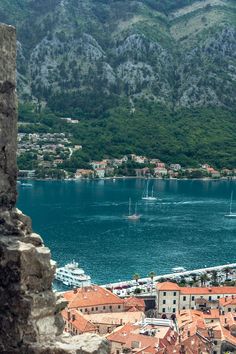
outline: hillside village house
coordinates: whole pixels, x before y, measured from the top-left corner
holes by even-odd
[[[77,169],[75,174],[75,178],[77,179],[84,178],[88,178],[92,177],[90,178],[94,177],[94,171],[89,169]]]
[[[155,167],[154,170],[154,175],[157,176],[166,176],[168,174],[168,170],[164,167]]]
[[[181,310],[201,308],[204,309],[205,305],[199,307],[198,300],[204,299],[209,301],[207,303],[213,302],[215,305],[215,302],[224,297],[236,296],[236,287],[230,287],[226,286],[218,287],[181,287],[175,283],[169,282],[166,282],[157,284],[156,303],[157,312],[161,315],[170,315],[175,314]]]
[[[101,160],[103,161],[92,161],[90,164],[94,170],[100,169],[104,169],[104,171],[107,165],[107,161],[105,160]]]

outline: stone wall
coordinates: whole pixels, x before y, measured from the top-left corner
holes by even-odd
[[[52,285],[55,269],[55,265],[51,260],[50,250],[44,245],[40,236],[32,232],[30,219],[15,208],[16,198],[16,182],[17,168],[16,164],[17,116],[16,81],[15,71],[16,59],[16,35],[14,27],[0,25],[0,353],[12,354],[16,353],[29,354],[98,353],[105,354],[109,352],[109,344],[99,336],[90,334],[71,338],[62,335],[64,324],[60,312],[66,306],[62,299],[57,299],[55,294],[52,290]]]

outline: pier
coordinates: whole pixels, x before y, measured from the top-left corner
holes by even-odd
[[[222,265],[218,266],[208,267],[197,269],[191,270],[187,270],[182,272],[165,274],[159,275],[153,277],[153,283],[156,283],[163,279],[175,280],[181,277],[182,278],[186,278],[190,276],[197,275],[201,275],[205,273],[210,273],[213,271],[221,272],[225,270],[224,269],[228,268],[231,270],[236,270],[236,263],[232,263],[230,264]],[[109,283],[101,286],[106,288],[113,289],[119,288],[121,289],[125,289],[125,287],[130,288],[134,287],[134,286],[146,284],[145,285],[152,283],[150,277],[146,277],[144,278],[140,278],[136,283],[136,280],[118,281],[120,282],[113,283]],[[236,274],[234,274],[234,278],[231,280],[236,280]],[[150,290],[149,294],[152,292]]]

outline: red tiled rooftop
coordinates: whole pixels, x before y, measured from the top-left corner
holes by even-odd
[[[132,333],[132,330],[136,330],[135,326],[129,323],[128,324],[124,326],[118,330],[107,336],[108,340],[121,343],[125,345],[125,347],[130,348],[132,347],[132,342],[139,342],[140,344],[139,348],[138,349],[149,347],[149,346],[154,347],[158,344],[159,344],[159,339],[154,337],[147,336],[140,334]]]
[[[220,299],[219,298],[219,302],[220,306],[225,307],[223,306],[236,305],[236,297],[225,297]]]
[[[125,298],[124,301],[125,308],[131,308],[129,309],[133,308],[138,309],[142,310],[140,309],[145,309],[145,303],[143,299],[138,298],[134,297],[129,297],[131,298]]]
[[[179,288],[178,284],[171,282],[164,282],[162,283],[158,283],[157,285],[157,289],[160,291],[175,291],[175,290],[179,291],[180,290],[180,286]]]
[[[90,332],[94,332],[96,331],[96,327],[90,322],[80,313],[76,310],[70,310],[70,320],[68,321],[68,312],[67,310],[63,310],[61,313],[63,318],[67,321],[73,325],[73,327],[77,329],[80,333]]]
[[[118,296],[103,288],[98,286],[89,286],[91,287],[86,287],[77,289],[77,293],[74,293],[74,291],[68,292],[64,294],[65,299],[69,301],[68,308],[77,308],[106,305],[116,305],[114,304],[120,305],[124,303],[124,301],[118,297]]]
[[[158,283],[156,288],[160,291],[180,291],[181,294],[186,295],[192,295],[192,294],[196,295],[217,294],[236,294],[236,287],[232,286],[207,287],[180,287],[178,284],[170,282],[166,282],[162,283]]]

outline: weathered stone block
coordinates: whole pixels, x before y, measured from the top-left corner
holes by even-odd
[[[0,24],[0,208],[9,208],[15,205],[16,199],[16,179],[17,175],[16,158],[17,126],[16,91],[15,93],[16,85],[16,35],[15,30],[13,27]]]

